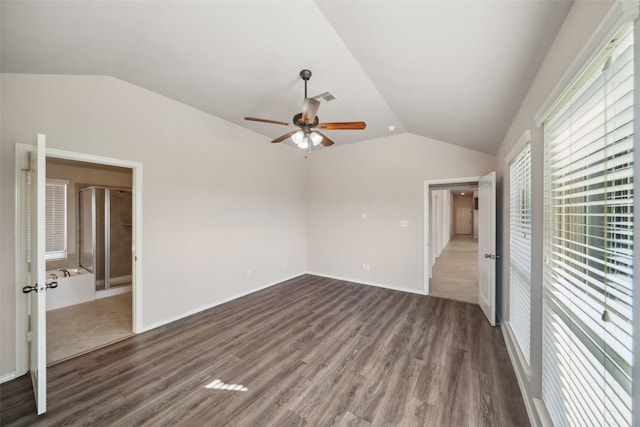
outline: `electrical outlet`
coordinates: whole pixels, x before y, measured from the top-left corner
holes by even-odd
[[[368,264],[362,264],[361,268],[364,270],[370,270],[370,265]]]
[[[408,226],[408,221],[406,220],[401,220],[400,223],[400,227],[403,228],[407,228]]]

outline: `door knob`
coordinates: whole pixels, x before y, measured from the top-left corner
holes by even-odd
[[[23,293],[29,293],[33,291],[38,292],[38,287],[37,282],[36,284],[32,286],[28,286],[28,285],[23,287],[22,290]],[[58,287],[58,283],[54,281],[53,282],[47,283],[45,287],[45,289],[53,289]]]

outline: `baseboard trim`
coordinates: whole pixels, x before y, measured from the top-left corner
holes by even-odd
[[[16,375],[14,371],[13,373],[7,374],[3,376],[0,376],[0,384],[10,381],[16,378]]]
[[[525,378],[521,377],[525,367],[522,369],[517,365],[521,363],[517,352],[518,350],[513,348],[515,341],[511,328],[508,322],[505,322],[501,327],[506,349],[514,371],[523,399],[529,420],[532,427],[540,427],[539,418],[536,416],[537,412],[532,406],[532,400],[529,396],[525,384]],[[526,381],[529,381],[527,377]]]
[[[263,290],[276,285],[295,278],[305,274],[306,273],[302,272],[278,280],[278,281],[269,283],[252,289],[215,302],[172,317],[150,325],[144,326],[139,333],[143,333],[182,319],[217,306],[251,294],[258,291]]]
[[[375,282],[365,281],[358,279],[347,278],[318,272],[307,271],[306,274],[308,274],[333,279],[366,285],[371,286],[383,288],[391,290],[399,291],[421,295],[425,295],[424,290],[418,290],[399,287],[379,283]]]

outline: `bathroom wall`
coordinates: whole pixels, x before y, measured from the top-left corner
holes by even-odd
[[[132,174],[130,169],[107,166],[65,161],[53,158],[47,158],[46,178],[59,179],[69,181],[67,192],[67,244],[68,255],[66,260],[47,261],[46,270],[54,270],[62,268],[73,268],[79,266],[79,212],[78,193],[80,189],[90,186],[112,186],[126,188],[131,188],[132,182]]]

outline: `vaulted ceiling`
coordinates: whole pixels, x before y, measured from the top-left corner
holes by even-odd
[[[366,120],[368,127],[363,131],[327,131],[327,135],[340,145],[388,135],[388,125],[396,126],[395,133],[408,132],[489,153],[496,152],[572,2],[560,0],[380,1],[260,1],[55,1],[1,1],[1,72],[26,73],[109,75],[157,92],[274,139],[288,130],[282,126],[243,121],[243,117],[250,116],[286,121],[301,110],[304,86],[298,73],[306,67],[314,72],[309,84],[309,97],[328,91],[337,99],[322,104],[318,114],[322,122]]]

